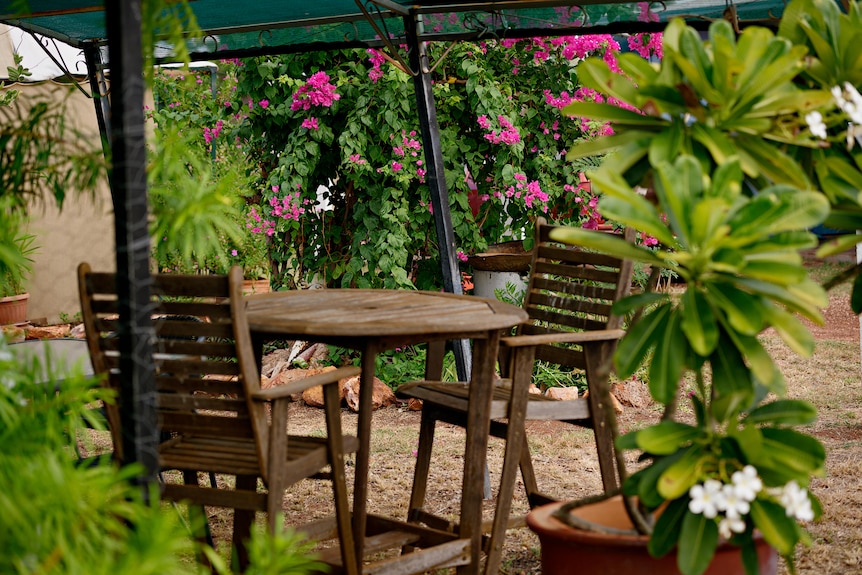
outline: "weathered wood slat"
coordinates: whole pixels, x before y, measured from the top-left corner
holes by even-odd
[[[605,254],[585,251],[569,246],[559,246],[552,244],[539,243],[538,248],[537,259],[551,260],[578,265],[589,266],[602,266],[614,268],[619,268],[621,264],[621,259]]]
[[[532,279],[532,289],[540,291],[546,290],[563,294],[567,294],[578,297],[613,302],[615,298],[615,286],[610,287],[601,285],[580,283],[552,277],[538,276]]]
[[[559,264],[543,261],[536,261],[536,273],[539,273],[567,277],[587,281],[613,284],[618,277],[618,273],[613,270],[608,270],[589,267],[581,267]]]

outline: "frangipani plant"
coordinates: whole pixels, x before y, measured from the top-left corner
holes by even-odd
[[[754,540],[756,531],[791,564],[796,545],[809,539],[799,522],[813,519],[821,512],[816,498],[807,491],[811,477],[822,473],[826,452],[817,440],[794,429],[816,419],[813,405],[782,397],[786,391],[783,376],[756,336],[772,327],[792,350],[806,356],[813,352],[813,338],[796,314],[822,324],[820,310],[829,303],[823,289],[807,277],[799,250],[817,245],[816,237],[807,230],[823,221],[830,209],[825,195],[782,184],[762,188],[756,196],[743,194],[743,170],[737,157],[731,157],[710,174],[695,157],[684,155],[672,163],[664,161],[654,167],[655,204],[633,189],[611,164],[592,173],[592,182],[605,195],[599,207],[608,218],[652,235],[661,242],[658,250],[634,246],[619,237],[575,228],[560,229],[552,238],[669,270],[683,281],[682,293],[642,293],[617,302],[615,313],[645,312],[619,344],[613,361],[620,379],[629,377],[642,366],[648,366],[650,395],[666,407],[662,422],[619,438],[619,449],[640,449],[651,464],[623,480],[624,494],[636,497],[647,515],[633,518],[641,531],[651,533],[649,552],[660,557],[678,546],[678,566],[684,575],[703,573],[722,538],[740,546],[747,573],[758,572]],[[694,421],[675,419],[677,400],[685,395],[691,403]],[[663,509],[653,524],[650,513]],[[763,402],[769,392],[780,398]],[[624,461],[619,459],[621,475],[625,476]],[[632,504],[629,513],[640,514]]]

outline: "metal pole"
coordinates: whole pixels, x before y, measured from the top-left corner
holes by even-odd
[[[144,95],[141,32],[141,0],[123,0],[105,3],[113,100],[110,118],[111,160],[110,182],[114,198],[118,296],[121,389],[118,399],[122,425],[122,443],[124,463],[140,462],[146,470],[138,479],[143,485],[155,482],[158,468],[155,381],[151,357],[154,333],[150,317],[149,300],[151,279],[149,273],[149,256],[150,246],[147,225],[147,193],[145,140],[143,107]]]
[[[89,44],[83,49],[88,72],[88,77],[98,125],[101,138],[103,151],[106,159],[110,161],[110,127],[108,118],[111,114],[107,83],[104,71],[105,66],[102,60],[101,47],[94,44]]]
[[[409,64],[413,73],[415,92],[427,171],[426,177],[431,193],[431,201],[434,213],[443,283],[445,292],[459,294],[463,293],[452,224],[438,124],[430,74],[425,71],[429,69],[425,43],[418,40],[418,23],[412,16],[404,16],[404,22],[409,54]],[[453,342],[457,374],[460,381],[468,381],[471,370],[472,359],[468,340],[459,340]]]

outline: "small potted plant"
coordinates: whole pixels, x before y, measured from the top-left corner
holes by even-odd
[[[813,338],[796,315],[821,323],[820,309],[829,303],[824,290],[808,278],[799,250],[818,246],[810,230],[830,215],[830,196],[814,189],[800,151],[822,148],[803,117],[832,103],[828,91],[796,84],[805,66],[805,48],[762,28],[748,28],[738,38],[726,21],[712,24],[708,43],[680,20],[666,28],[662,65],[654,66],[633,55],[620,55],[621,76],[597,60],[587,60],[578,68],[581,81],[627,104],[635,110],[594,103],[573,103],[567,112],[613,122],[615,136],[573,146],[569,158],[614,151],[598,169],[589,173],[594,188],[605,196],[598,204],[604,217],[656,237],[661,245],[649,250],[607,235],[570,227],[554,238],[675,272],[682,282],[673,293],[640,294],[619,302],[616,313],[644,312],[613,355],[617,375],[623,379],[645,366],[652,398],[666,407],[661,422],[618,438],[618,451],[639,450],[643,464],[630,476],[620,453],[617,461],[623,481],[622,496],[611,502],[561,505],[532,512],[527,522],[541,534],[545,575],[568,573],[567,566],[594,566],[595,573],[732,573],[775,573],[779,554],[792,570],[795,546],[809,540],[803,524],[821,514],[816,497],[807,490],[811,478],[823,472],[825,453],[820,442],[796,429],[815,420],[815,409],[808,403],[785,398],[784,378],[757,337],[764,329],[773,328],[791,349],[805,356],[813,351]],[[570,560],[546,556],[555,537],[573,534],[581,540],[566,539],[566,550],[596,554]],[[626,521],[609,528],[598,517],[598,507],[615,506]],[[679,400],[691,408],[681,415],[676,408]],[[612,409],[603,419],[615,427]],[[608,556],[608,564],[598,565],[599,556]],[[641,555],[626,560],[635,547]]]
[[[26,292],[25,283],[32,271],[33,260],[31,256],[36,250],[34,243],[35,237],[25,231],[24,218],[19,211],[6,209],[4,214],[2,227],[0,227],[0,325],[20,324],[27,320],[27,305],[30,295]]]
[[[662,242],[659,250],[634,246],[615,236],[576,228],[564,228],[553,238],[673,271],[683,282],[679,292],[637,294],[618,303],[616,313],[644,310],[643,316],[622,340],[613,359],[619,377],[626,378],[647,363],[651,396],[666,407],[662,422],[618,438],[619,450],[639,449],[650,464],[628,477],[621,455],[618,459],[627,509],[636,531],[621,538],[628,545],[639,531],[644,552],[660,557],[678,548],[675,564],[684,575],[702,574],[709,566],[721,540],[738,547],[747,573],[758,573],[758,566],[776,562],[767,555],[758,560],[757,540],[791,561],[795,545],[808,539],[799,523],[819,516],[818,500],[806,491],[811,477],[823,472],[825,451],[817,440],[793,428],[813,422],[816,415],[812,405],[792,399],[765,400],[769,393],[780,398],[785,392],[784,378],[756,336],[771,327],[800,355],[813,352],[813,337],[793,313],[821,322],[820,309],[828,304],[824,290],[808,278],[798,250],[816,245],[816,237],[806,230],[822,221],[830,211],[824,195],[783,185],[765,187],[754,198],[742,194],[742,168],[734,158],[709,175],[695,158],[683,155],[676,162],[659,164],[654,175],[655,205],[632,189],[619,174],[608,168],[593,173],[593,181],[605,194],[601,209],[607,217],[651,234]],[[676,417],[679,399],[690,402],[690,417]],[[613,425],[612,408],[603,417]],[[617,550],[609,558],[618,563]]]

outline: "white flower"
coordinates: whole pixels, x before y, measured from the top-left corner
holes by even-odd
[[[813,136],[823,139],[827,139],[827,128],[823,120],[822,114],[817,111],[813,111],[805,115],[805,120]]]
[[[743,533],[746,529],[746,524],[744,520],[738,517],[724,517],[719,523],[719,532],[722,538],[726,539],[730,539],[734,533]]]
[[[754,500],[763,486],[761,479],[758,477],[756,468],[751,465],[747,465],[741,471],[737,471],[732,474],[731,479],[735,490],[738,497],[749,502]]]
[[[833,87],[831,91],[837,105],[850,119],[854,123],[858,124],[862,123],[862,97],[853,85],[846,81],[843,88],[838,86]]]
[[[725,512],[727,518],[732,519],[739,518],[749,513],[750,509],[749,501],[739,495],[736,486],[729,484],[725,484],[722,489],[722,496],[719,506],[719,510]]]
[[[719,507],[723,505],[722,483],[713,479],[708,479],[701,485],[695,485],[690,489],[689,493],[691,500],[689,503],[689,510],[693,513],[698,514],[702,513],[707,518],[711,519],[716,517]]]
[[[801,521],[810,521],[814,519],[814,514],[810,499],[809,500],[807,489],[801,487],[793,480],[785,485],[780,496],[780,503],[785,507],[787,515]]]

